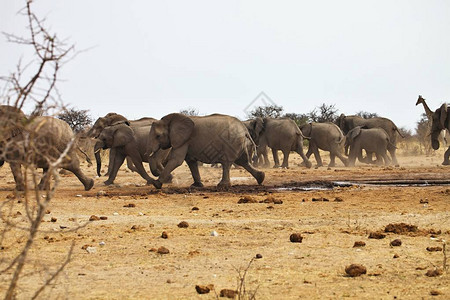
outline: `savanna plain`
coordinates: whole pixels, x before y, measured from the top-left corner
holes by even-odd
[[[232,168],[231,173],[233,187],[227,191],[217,191],[215,187],[221,177],[221,168],[199,167],[206,188],[193,190],[189,189],[192,179],[188,168],[185,164],[174,171],[174,181],[159,190],[147,185],[140,176],[122,167],[113,186],[103,186],[104,177],[96,177],[94,189],[86,192],[73,174],[61,175],[61,183],[49,207],[19,283],[17,298],[28,299],[63,262],[72,244],[74,248],[70,262],[59,276],[39,297],[54,299],[215,299],[223,288],[234,290],[243,282],[248,296],[254,294],[256,299],[450,299],[449,261],[445,247],[450,239],[450,184],[450,166],[441,166],[443,149],[429,156],[399,155],[400,167],[361,165],[355,168],[345,168],[339,161],[337,167],[304,168],[298,154],[292,153],[289,169],[264,169],[266,176],[264,184],[260,187],[244,169]],[[20,228],[29,226],[21,197],[17,196],[11,205],[3,206],[2,216],[8,215],[18,227],[5,235],[0,252],[1,269],[23,248],[28,233]],[[8,167],[0,169],[0,200],[14,198],[14,181]],[[347,276],[345,268],[353,263],[366,267],[366,274],[356,277]],[[0,291],[6,291],[12,273],[12,269],[0,275]],[[81,167],[91,177],[95,177],[95,168],[84,162]],[[211,287],[208,294],[197,294],[196,285]],[[293,232],[302,235],[301,243],[290,242]],[[425,275],[430,270],[438,270],[433,278]],[[396,238],[402,242],[400,246],[390,245]],[[324,155],[325,164],[330,160]],[[361,247],[353,247],[358,241]]]

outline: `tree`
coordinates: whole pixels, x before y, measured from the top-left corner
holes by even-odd
[[[247,114],[247,118],[252,119],[258,117],[264,118],[266,117],[277,118],[281,117],[283,111],[283,107],[282,106],[274,105],[270,105],[266,106],[259,106],[254,109],[248,113]]]
[[[25,188],[25,193],[6,199],[0,203],[0,217],[3,225],[0,232],[0,249],[5,249],[4,245],[7,235],[22,236],[25,240],[24,245],[17,245],[13,255],[0,259],[0,274],[3,278],[10,276],[4,299],[22,298],[17,288],[19,280],[24,276],[34,276],[39,273],[39,280],[45,279],[43,284],[31,295],[33,299],[38,298],[44,289],[52,284],[71,259],[74,247],[73,243],[64,260],[55,271],[49,272],[48,266],[43,266],[46,275],[41,274],[37,269],[23,274],[26,264],[33,260],[28,257],[31,255],[48,256],[47,254],[37,251],[31,251],[48,207],[58,187],[59,179],[58,170],[66,154],[75,143],[75,138],[71,139],[63,153],[56,159],[48,153],[37,152],[36,141],[25,138],[20,145],[13,140],[7,141],[8,147],[3,154],[6,159],[8,154],[15,153],[14,147],[21,147],[25,157],[20,157],[13,162],[22,164]],[[25,6],[20,12],[28,21],[27,28],[29,36],[23,37],[12,34],[5,33],[7,40],[12,43],[30,47],[33,52],[33,59],[23,65],[19,61],[14,72],[7,76],[0,77],[5,83],[2,96],[4,103],[19,111],[28,103],[34,104],[34,108],[26,122],[30,122],[36,116],[44,113],[51,109],[60,107],[59,94],[56,88],[60,68],[74,56],[74,45],[68,45],[65,40],[60,39],[46,27],[43,20],[38,18],[32,10],[32,0],[25,0]],[[47,176],[43,177],[32,162],[38,154],[48,160]],[[20,224],[14,221],[12,211],[16,209],[16,202],[23,206],[26,223]],[[32,188],[28,182],[39,182],[41,178],[48,182],[52,176],[55,180],[52,189],[49,184],[44,191],[40,190],[37,184]],[[23,128],[23,124],[18,123],[19,128]],[[0,127],[0,131],[5,129]]]
[[[86,110],[78,110],[74,108],[69,108],[71,109],[65,109],[56,117],[64,121],[69,124],[69,125],[75,133],[76,133],[80,132],[86,128],[86,127],[91,125],[93,121],[91,117],[90,117],[88,113],[90,111]]]
[[[333,122],[337,119],[337,115],[338,109],[336,109],[334,104],[328,105],[324,103],[318,107],[314,109],[309,113],[309,117],[312,122],[321,122],[319,123],[328,122]]]
[[[427,116],[424,112],[421,116],[421,119],[417,122],[416,129],[416,135],[420,145],[424,147],[425,151],[426,154],[430,154],[432,152],[431,143],[429,135],[430,130],[429,132],[428,118]]]
[[[199,114],[199,113],[198,109],[192,107],[188,107],[187,109],[180,110],[180,113],[185,115],[188,116],[198,116]]]
[[[306,114],[287,113],[286,113],[282,116],[291,119],[298,125],[296,126],[301,126],[309,122],[309,116]]]
[[[378,117],[380,116],[376,113],[373,113],[364,111],[360,111],[356,113],[356,115],[361,117],[365,119],[369,119],[371,118]]]

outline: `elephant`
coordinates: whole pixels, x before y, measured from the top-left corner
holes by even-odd
[[[450,110],[445,102],[437,109],[435,111],[432,116],[431,137],[431,142],[433,150],[438,150],[440,146],[438,138],[442,130],[446,130],[446,129],[450,131]],[[446,151],[445,150],[444,156],[444,160],[442,165],[450,165],[450,159],[449,161],[450,151],[450,145]]]
[[[231,116],[219,114],[214,114],[206,116],[188,116],[178,113],[172,113],[153,123],[150,131],[149,148],[153,154],[161,149],[167,149],[172,148],[168,158],[167,164],[158,179],[159,182],[164,182],[172,171],[186,161],[190,169],[194,182],[190,187],[203,187],[198,167],[198,161],[205,163],[221,163],[223,172],[222,178],[217,187],[220,189],[227,189],[231,186],[230,179],[230,168],[233,163],[243,167],[256,179],[258,184],[262,184],[266,174],[254,168],[249,164],[249,149],[256,146],[244,124],[236,118]]]
[[[103,117],[98,118],[94,124],[91,128],[85,135],[84,137],[97,138],[105,127],[121,123],[125,123],[129,125],[133,128],[144,126],[149,126],[157,119],[146,117],[136,120],[129,121],[128,119],[121,115],[116,113],[109,113]],[[101,177],[101,157],[99,151],[95,152],[94,153],[97,165],[97,175]],[[115,149],[111,149],[109,155],[109,161],[108,170],[106,174],[108,177],[112,168],[112,163],[114,160],[115,152],[114,154]],[[133,164],[132,160],[127,156],[127,164],[128,168],[134,172],[138,172],[137,168]],[[158,177],[159,173],[156,168],[156,165],[151,164],[151,170],[154,175]]]
[[[348,116],[341,114],[336,121],[336,126],[337,124],[345,135],[352,129],[358,126],[365,126],[368,128],[380,128],[384,129],[390,138],[390,142],[388,146],[388,150],[392,158],[393,164],[398,166],[398,161],[396,155],[397,132],[402,138],[404,137],[400,132],[394,122],[387,118],[380,117],[376,117],[367,119],[354,115]],[[371,155],[369,152],[367,160],[370,162],[371,160]],[[345,152],[347,153],[347,147]]]
[[[148,175],[142,163],[151,161],[147,147],[149,142],[149,135],[151,126],[142,126],[133,128],[128,122],[120,122],[113,125],[105,127],[98,136],[93,152],[98,153],[100,149],[106,149],[110,148],[113,154],[111,157],[110,164],[112,167],[109,177],[104,183],[108,185],[112,184],[121,165],[123,164],[125,157],[129,157],[137,171],[147,182],[147,184],[153,184],[156,188],[160,188],[162,186]],[[161,154],[166,156],[170,150],[163,151],[155,152],[155,156],[161,155]],[[150,164],[152,169],[157,169],[157,166]],[[163,167],[159,165],[160,171],[162,171]],[[156,161],[157,157],[152,160]],[[171,179],[170,175],[167,180]]]
[[[349,159],[348,166],[354,167],[357,156],[361,162],[362,160],[362,149],[366,150],[366,152],[375,153],[377,159],[376,162],[378,164],[382,164],[382,158],[385,165],[389,165],[391,161],[387,154],[387,149],[392,146],[389,136],[384,129],[380,128],[369,128],[360,126],[356,126],[346,134],[345,145],[350,147]]]
[[[342,153],[342,149],[344,145],[345,137],[339,127],[333,123],[323,123],[311,122],[311,123],[300,126],[303,136],[310,137],[308,150],[305,156],[309,158],[313,152],[317,162],[317,166],[323,166],[322,160],[319,153],[318,149],[330,152],[330,160],[329,167],[335,167],[335,161],[336,155],[346,167],[348,164],[348,160],[344,157]]]
[[[90,190],[94,184],[94,180],[85,176],[80,168],[80,163],[76,151],[76,146],[75,142],[69,149],[65,149],[74,137],[74,133],[67,123],[59,119],[47,116],[37,116],[27,120],[22,133],[12,138],[6,146],[4,156],[5,160],[10,163],[12,172],[16,183],[16,190],[25,190],[25,184],[22,176],[21,165],[25,162],[35,164],[37,168],[43,168],[43,176],[38,186],[40,189],[49,188],[50,185],[48,172],[49,164],[54,162],[65,152],[66,152],[59,166],[75,174],[80,181],[84,186],[85,190]]]
[[[255,166],[261,166],[265,168],[269,167],[270,163],[268,157],[268,150],[267,146],[259,146],[259,137],[261,134],[264,124],[263,118],[257,117],[254,119],[243,121],[244,124],[247,128],[252,138],[256,144],[256,154],[255,152],[252,160]],[[265,161],[262,163],[261,163],[263,159]]]
[[[280,167],[277,151],[281,150],[284,156],[281,168],[288,168],[288,160],[290,151],[296,151],[302,158],[306,167],[310,168],[312,165],[308,158],[305,155],[303,151],[303,140],[305,137],[294,121],[288,118],[281,118],[277,119],[273,118],[257,118],[248,122],[247,127],[250,133],[255,139],[257,142],[259,154],[263,154],[266,147],[271,147],[274,160],[274,168]]]

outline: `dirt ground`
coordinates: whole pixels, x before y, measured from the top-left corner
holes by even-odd
[[[428,157],[399,156],[400,167],[385,167],[361,165],[355,168],[344,168],[341,163],[335,168],[304,168],[298,155],[292,153],[289,169],[267,169],[264,185],[258,187],[251,175],[241,169],[231,170],[233,187],[225,192],[214,190],[221,176],[221,169],[200,167],[206,188],[202,190],[189,190],[191,177],[185,165],[175,170],[173,184],[165,185],[160,192],[145,184],[141,177],[122,168],[116,180],[116,186],[103,186],[104,177],[96,178],[94,188],[86,193],[74,175],[63,175],[61,185],[41,226],[18,289],[18,299],[28,299],[61,263],[74,241],[73,257],[57,280],[42,294],[42,298],[97,299],[212,299],[223,289],[236,289],[238,278],[258,253],[260,258],[253,260],[246,273],[245,284],[247,290],[256,291],[256,299],[328,299],[341,298],[364,299],[450,299],[450,271],[435,277],[426,276],[428,269],[443,268],[445,256],[443,251],[428,252],[426,247],[443,247],[444,241],[450,241],[450,186],[442,183],[450,180],[450,167],[440,166],[443,151]],[[23,231],[15,230],[8,233],[2,243],[0,266],[3,270],[7,263],[23,247],[27,237]],[[8,166],[0,170],[0,200],[4,201],[11,196],[14,185]],[[442,181],[440,185],[405,186],[361,184],[364,180],[433,182]],[[28,225],[23,205],[16,199],[11,211],[13,221],[23,227]],[[385,233],[385,226],[399,223],[417,226],[413,232]],[[351,264],[360,264],[366,267],[367,273],[358,277],[347,276],[344,269]],[[6,290],[12,271],[0,276],[0,295]],[[200,296],[194,286],[214,284],[214,291]],[[292,243],[289,236],[298,232],[303,238],[301,243]],[[95,177],[95,170],[84,162],[82,166],[89,176]],[[371,232],[386,234],[384,239],[368,238]],[[334,181],[355,183],[348,186],[330,186]],[[170,253],[161,255],[154,250],[165,246]],[[256,203],[237,203],[244,196]],[[394,239],[401,239],[401,246],[389,246]],[[88,222],[92,215],[108,219]],[[353,247],[356,241],[365,242],[365,247]],[[183,221],[189,223],[187,229],[176,226]],[[163,230],[168,234],[167,240],[161,237]],[[301,190],[305,186],[322,189]],[[70,231],[80,225],[86,225],[75,231]],[[4,214],[11,208],[3,207]]]

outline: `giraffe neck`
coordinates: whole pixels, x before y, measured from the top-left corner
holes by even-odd
[[[426,103],[424,98],[420,102],[423,106],[426,114],[429,120],[433,119],[432,118],[433,113]]]

